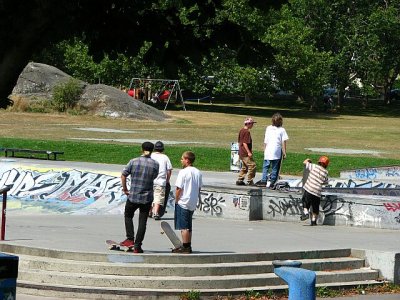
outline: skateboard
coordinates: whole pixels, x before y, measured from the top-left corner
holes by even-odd
[[[309,170],[304,166],[302,180],[302,186],[303,188],[308,178],[309,174]]]
[[[106,244],[108,245],[110,250],[122,251],[131,252],[133,251],[133,247],[134,246],[130,247],[120,246],[122,245],[118,242],[116,242],[112,240],[106,240]]]
[[[178,248],[182,246],[183,245],[181,241],[172,228],[168,222],[164,221],[162,221],[161,224],[161,234],[165,234],[174,247],[174,248]]]

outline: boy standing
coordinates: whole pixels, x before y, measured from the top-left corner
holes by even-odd
[[[131,160],[123,170],[121,176],[121,183],[124,194],[128,196],[126,202],[124,216],[126,235],[126,239],[120,245],[130,248],[134,246],[134,253],[144,253],[141,246],[145,235],[148,216],[153,200],[153,180],[158,176],[159,163],[150,158],[152,152],[154,147],[153,143],[149,142],[144,142],[142,145],[142,156]],[[135,211],[139,209],[139,217],[137,234],[135,239],[133,220]],[[127,188],[127,177],[130,176],[130,192]]]
[[[202,175],[198,169],[192,166],[195,160],[195,155],[192,151],[187,151],[182,154],[181,161],[183,169],[179,172],[176,180],[175,213],[174,219],[175,223],[175,230],[181,230],[183,246],[172,250],[173,253],[183,253],[187,254],[192,253],[191,243],[192,235],[192,217],[195,210],[196,209],[199,196],[202,185]]]
[[[252,145],[252,140],[250,130],[256,122],[250,117],[247,117],[244,122],[244,126],[239,132],[238,138],[239,148],[239,156],[242,163],[242,166],[238,176],[238,180],[236,181],[236,185],[247,185],[251,186],[254,185],[253,179],[254,179],[256,172],[256,164],[253,158]],[[247,173],[247,183],[244,183],[244,180]]]
[[[304,191],[302,199],[303,207],[303,213],[300,218],[302,221],[309,218],[309,210],[311,206],[312,208],[311,226],[317,225],[316,221],[318,217],[319,211],[320,202],[321,198],[322,186],[328,182],[328,172],[326,169],[329,164],[329,158],[326,156],[321,156],[318,161],[318,164],[313,164],[310,159],[307,159],[303,162],[305,166],[305,171],[309,171],[308,177],[303,187]]]
[[[161,141],[157,141],[154,146],[154,151],[150,157],[159,163],[159,170],[157,178],[154,181],[154,188],[153,213],[155,220],[160,220],[160,208],[165,205],[164,201],[166,197],[166,188],[170,183],[170,179],[172,171],[172,165],[168,156],[164,154],[164,145]]]
[[[270,166],[271,166],[270,184],[269,188],[274,189],[275,184],[278,179],[280,167],[282,160],[286,158],[286,142],[289,138],[287,134],[285,129],[282,127],[283,123],[283,119],[280,113],[275,113],[272,117],[272,125],[270,125],[266,128],[264,142],[264,157],[262,178],[261,181],[257,182],[257,186],[261,186],[265,187],[267,184],[268,171]]]

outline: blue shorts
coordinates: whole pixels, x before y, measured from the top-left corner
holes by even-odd
[[[187,230],[192,231],[192,217],[194,212],[183,208],[181,207],[177,204],[175,204],[175,209],[174,222],[175,230]]]

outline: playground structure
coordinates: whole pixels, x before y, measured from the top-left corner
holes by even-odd
[[[184,100],[191,101],[197,101],[198,104],[200,104],[200,101],[207,100],[209,100],[209,104],[213,104],[211,100],[215,98],[212,95],[215,84],[215,76],[205,76],[203,77],[205,86],[207,89],[207,95],[197,97],[187,98]]]
[[[164,110],[166,110],[172,99],[176,103],[181,103],[184,110],[186,111],[186,109],[179,82],[179,80],[169,79],[136,78],[132,78],[130,82],[129,88],[127,94],[136,99],[145,102],[149,102],[160,105],[164,105]]]

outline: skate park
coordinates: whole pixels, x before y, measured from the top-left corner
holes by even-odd
[[[20,255],[20,263],[17,293],[58,297],[76,297],[86,299],[108,299],[112,293],[122,299],[133,297],[176,299],[184,291],[199,290],[202,295],[239,294],[249,290],[280,290],[288,287],[273,274],[271,262],[275,259],[303,261],[303,266],[317,271],[317,286],[351,286],[379,284],[383,281],[399,283],[399,237],[398,208],[396,177],[388,179],[381,191],[393,190],[394,193],[368,195],[367,189],[377,190],[385,181],[381,177],[377,182],[370,177],[389,173],[381,170],[347,171],[348,179],[332,178],[332,192],[325,191],[326,199],[321,205],[324,213],[317,227],[310,227],[308,223],[299,221],[301,178],[283,176],[282,180],[290,183],[290,190],[274,191],[252,187],[238,187],[233,184],[237,175],[232,172],[204,172],[204,186],[194,221],[193,255],[187,256],[171,254],[171,244],[160,232],[159,221],[149,219],[142,255],[110,251],[105,244],[106,239],[122,240],[124,236],[123,221],[123,202],[119,181],[122,165],[114,165],[14,158],[2,158],[0,185],[13,185],[8,194],[5,240],[0,243],[1,252]],[[163,219],[173,224],[173,207],[169,206]],[[350,194],[356,185],[360,188],[360,194]],[[396,174],[398,169],[393,167],[390,174]],[[337,189],[347,189],[347,193],[340,193]],[[129,285],[133,278],[138,282]],[[173,171],[173,182],[177,173]]]

